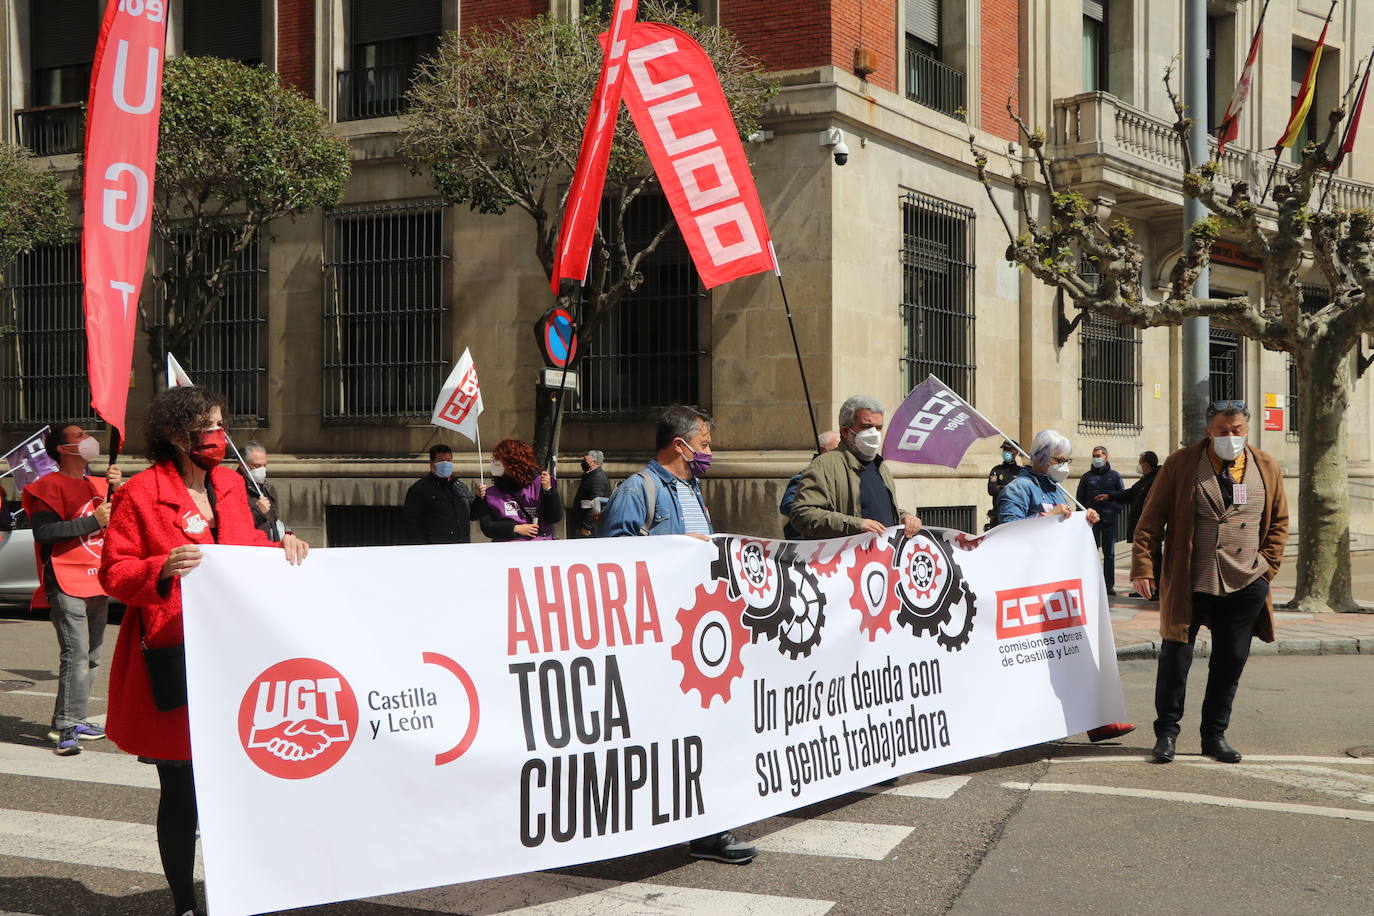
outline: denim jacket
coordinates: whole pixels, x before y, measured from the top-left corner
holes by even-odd
[[[1022,467],[1017,475],[1008,482],[996,499],[998,524],[1037,517],[1045,513],[1049,507],[1069,501],[1066,493],[1046,475],[1036,473],[1028,467]]]
[[[639,536],[646,519],[645,479],[639,473],[635,473],[622,482],[611,497],[603,516],[601,533],[602,537]],[[655,491],[654,516],[649,526],[648,535],[686,534],[685,525],[675,494],[674,483],[677,479],[656,460],[650,460],[646,468],[654,481]],[[701,499],[699,482],[694,478],[686,482],[695,495],[709,524],[709,513]]]

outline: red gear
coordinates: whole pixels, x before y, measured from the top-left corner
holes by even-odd
[[[842,558],[847,546],[842,543],[828,560],[820,560],[820,551],[818,550],[815,556],[809,564],[816,575],[828,578],[839,572]]]
[[[867,635],[869,642],[876,641],[879,632],[891,632],[893,628],[892,616],[899,607],[900,603],[895,591],[896,572],[893,567],[894,551],[888,543],[880,539],[870,546],[856,548],[848,574],[853,586],[850,605],[862,616],[858,628]],[[874,565],[881,566],[885,576],[882,605],[872,607],[865,585],[866,572]]]
[[[749,632],[740,621],[745,606],[741,600],[730,598],[726,584],[721,582],[712,592],[704,585],[697,586],[694,606],[678,610],[676,618],[680,628],[680,638],[671,651],[672,657],[683,665],[684,674],[679,686],[684,695],[694,688],[699,692],[702,708],[709,708],[716,695],[729,702],[732,681],[743,676],[742,650],[750,640]],[[721,625],[722,620],[728,644],[725,657],[729,659],[713,674],[703,671],[698,662],[698,639],[711,624]]]
[[[943,568],[944,562],[939,550],[927,541],[922,540],[913,546],[908,564],[907,579],[913,594],[918,600],[927,601],[933,597],[942,581],[942,576],[947,572]],[[919,587],[916,565],[919,554],[930,558],[931,570],[928,587],[924,589]]]
[[[960,549],[967,550],[972,550],[980,546],[985,535],[970,535],[962,532],[955,535],[953,541],[954,545]]]

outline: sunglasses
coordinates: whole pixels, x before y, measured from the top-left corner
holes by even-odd
[[[1217,412],[1243,411],[1247,409],[1246,401],[1241,400],[1227,400],[1225,401],[1216,401],[1211,404],[1212,409]]]

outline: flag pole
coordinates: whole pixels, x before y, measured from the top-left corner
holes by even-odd
[[[1349,113],[1347,122],[1342,133],[1341,142],[1336,155],[1336,161],[1328,172],[1328,176],[1318,208],[1318,212],[1324,209],[1335,179],[1335,172],[1343,161],[1346,154],[1346,147],[1358,125],[1358,121],[1362,113],[1362,102],[1370,80],[1371,68],[1374,64],[1374,47],[1364,62],[1364,73],[1355,97],[1355,110]],[[1345,101],[1349,102],[1349,92]]]
[[[813,432],[813,439],[819,444],[819,433],[813,404],[809,391],[809,387],[800,350],[793,317],[791,311],[775,249],[770,239],[769,247],[784,306],[795,354],[797,359],[803,391],[806,402],[808,415]]]
[[[480,424],[479,419],[475,418],[474,423],[475,437],[477,452],[479,472],[479,486],[485,486],[483,462],[484,454],[481,447],[480,438]]]

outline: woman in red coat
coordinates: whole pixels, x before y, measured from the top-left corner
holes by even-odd
[[[288,562],[299,563],[309,546],[288,532],[281,544],[271,544],[254,524],[241,476],[220,465],[225,453],[224,400],[198,387],[177,387],[158,395],[150,405],[146,427],[148,455],[154,467],[131,478],[114,496],[99,577],[107,593],[127,605],[111,668],[106,734],[124,750],[157,765],[162,790],[156,824],[159,848],[177,914],[196,913],[193,871],[197,819],[187,711],[183,691],[177,708],[158,708],[143,650],[180,646],[183,642],[180,579],[201,562],[200,544],[254,545],[284,549]]]

